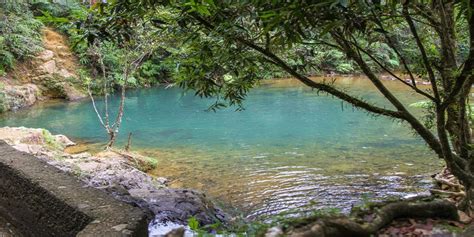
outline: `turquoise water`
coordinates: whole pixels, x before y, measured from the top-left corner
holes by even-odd
[[[414,136],[405,124],[397,123],[385,118],[369,116],[365,112],[354,109],[329,96],[318,96],[316,92],[292,83],[274,83],[264,85],[251,91],[245,103],[245,110],[237,113],[234,108],[211,112],[205,111],[214,100],[196,98],[192,92],[185,92],[177,88],[153,88],[128,91],[123,124],[117,146],[123,146],[129,132],[133,132],[132,147],[158,159],[160,165],[152,173],[170,178],[171,186],[193,188],[205,191],[217,200],[235,207],[250,217],[277,213],[294,209],[304,209],[310,205],[347,208],[360,201],[362,197],[382,198],[392,194],[401,196],[419,191],[426,187],[425,176],[438,169],[438,162],[420,139]],[[48,104],[37,106],[27,110],[6,114],[0,118],[0,126],[44,127],[54,133],[64,134],[71,138],[92,143],[106,143],[106,137],[88,100],[81,102]],[[360,95],[381,105],[385,104],[379,95],[360,80],[345,81],[345,86],[351,86]],[[399,90],[406,102],[419,100],[411,94]],[[118,98],[112,97],[112,107],[117,106]],[[102,101],[98,98],[98,107],[102,109]],[[414,176],[419,173],[426,175]]]

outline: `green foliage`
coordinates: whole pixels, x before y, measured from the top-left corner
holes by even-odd
[[[118,85],[123,83],[123,56],[128,53],[123,43],[137,36],[142,35],[148,31],[151,23],[144,20],[131,29],[127,29],[120,32],[117,36],[126,35],[122,38],[118,39],[112,37],[114,27],[108,26],[104,28],[96,28],[102,24],[106,24],[106,19],[101,17],[106,8],[96,5],[90,8],[86,6],[73,2],[66,4],[42,2],[33,5],[31,7],[37,16],[44,24],[52,26],[60,30],[68,36],[74,52],[78,57],[81,64],[89,68],[93,78],[97,78],[101,76],[101,69],[99,64],[94,56],[90,54],[89,49],[91,44],[95,39],[101,42],[98,50],[104,57],[103,61],[108,75],[107,79],[111,86]],[[169,54],[166,50],[161,49],[149,56],[142,67],[137,70],[128,80],[128,86],[135,87],[152,85],[162,81],[167,81],[170,69],[164,62],[165,57]],[[165,19],[169,13],[165,11],[162,15]]]
[[[6,100],[5,102],[6,98],[5,93],[3,89],[1,90],[0,91],[0,113],[6,112],[8,108],[7,109]]]
[[[40,20],[42,23],[47,24],[54,25],[58,25],[66,23],[69,23],[69,21],[67,18],[61,17],[55,17],[48,12],[44,11],[41,13],[44,15],[36,17],[36,19]]]
[[[59,150],[63,149],[62,145],[58,143],[54,137],[48,130],[42,129],[42,134],[45,144],[50,148],[55,150]]]
[[[112,35],[117,39],[126,38],[130,32],[122,30],[135,27],[138,22],[143,25],[148,23],[155,27],[153,36],[163,40],[166,53],[160,54],[166,56],[157,60],[155,55],[152,63],[147,63],[136,78],[140,81],[140,77],[157,76],[171,76],[174,82],[182,88],[191,89],[200,97],[212,97],[217,99],[209,109],[213,110],[228,106],[235,106],[242,110],[242,102],[249,90],[262,79],[290,76],[287,71],[273,61],[235,38],[251,39],[255,45],[273,53],[291,68],[305,75],[314,75],[332,73],[350,74],[360,72],[359,67],[347,57],[334,40],[327,36],[323,27],[316,27],[320,22],[306,22],[314,20],[306,19],[320,8],[334,8],[335,11],[339,11],[339,3],[334,1],[324,1],[320,4],[301,4],[276,1],[274,5],[268,5],[258,1],[241,2],[187,1],[165,2],[160,4],[137,0],[131,2],[113,1],[104,11],[108,20],[116,23],[106,30],[102,24],[95,29],[99,31],[106,31],[103,35]],[[372,54],[374,59],[384,62],[385,67],[391,69],[400,69],[401,65],[395,52],[384,42],[380,40],[380,35],[368,38],[357,34],[353,37]],[[380,72],[382,68],[365,53],[362,57],[375,72]],[[195,22],[200,19],[208,23],[195,26]],[[336,21],[328,29],[339,26],[340,22]],[[328,13],[332,10],[324,9],[323,13]],[[224,75],[233,79],[225,80]],[[256,9],[251,12],[244,9]]]
[[[468,111],[471,122],[472,123],[474,123],[474,104],[470,104],[468,107]]]
[[[191,230],[196,231],[200,230],[199,229],[199,222],[196,217],[193,216],[188,219],[188,226],[189,226]]]
[[[7,71],[13,68],[16,62],[24,60],[33,56],[41,50],[42,50],[41,31],[40,31],[43,25],[40,21],[36,20],[28,9],[27,5],[19,4],[14,4],[12,5],[6,4],[1,6],[0,7],[0,75],[3,75]]]
[[[433,102],[426,100],[422,100],[424,101],[419,101],[411,104],[409,105],[410,107],[419,108],[427,109],[431,107],[433,104]]]
[[[435,114],[435,105],[432,101],[426,100],[422,100],[424,101],[420,101],[410,104],[409,107],[424,109],[425,111],[423,118],[424,123],[427,128],[432,128],[435,124],[436,115]]]

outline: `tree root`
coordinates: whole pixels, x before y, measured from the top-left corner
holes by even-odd
[[[458,183],[455,183],[447,179],[442,178],[437,175],[434,178],[434,179],[437,183],[441,185],[445,185],[452,188],[453,189],[460,190],[464,187]]]
[[[449,189],[451,191],[459,191],[463,189],[464,187],[460,184],[458,179],[453,175],[452,175],[450,171],[445,167],[441,172],[436,174],[432,176],[438,186],[443,190]],[[443,185],[445,186],[447,187],[443,187]]]
[[[465,197],[466,195],[466,193],[462,191],[457,192],[444,190],[434,189],[430,189],[430,191],[432,194],[443,195],[450,196],[461,197]]]
[[[466,187],[462,185],[456,177],[450,172],[448,168],[445,167],[441,172],[431,177],[435,180],[436,186],[435,188],[430,190],[432,194],[447,198],[451,200],[456,203],[457,203],[458,209],[466,213],[468,216],[473,217],[474,215],[471,198],[468,194],[469,190],[466,190]]]
[[[387,225],[397,218],[441,218],[453,220],[458,220],[459,218],[455,204],[445,200],[436,200],[428,202],[418,202],[402,201],[388,204],[374,211],[375,215],[371,221],[361,224],[347,217],[329,218],[319,220],[310,224],[310,225],[290,231],[289,236],[298,237],[310,236],[333,237],[341,237],[345,236],[362,237],[370,236],[376,233],[380,229]]]

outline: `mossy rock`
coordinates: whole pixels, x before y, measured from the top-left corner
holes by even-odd
[[[45,77],[41,84],[43,88],[43,93],[49,97],[56,98],[65,98],[66,95],[63,84],[62,82],[55,78],[49,77]]]
[[[0,94],[0,113],[1,113],[5,112],[9,110],[9,107],[6,100],[6,96],[4,92],[5,91],[1,91]]]

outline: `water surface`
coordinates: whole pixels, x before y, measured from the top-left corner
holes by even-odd
[[[346,210],[364,198],[379,199],[392,195],[401,196],[419,192],[428,186],[427,175],[439,169],[440,162],[418,137],[414,136],[408,125],[385,118],[371,116],[331,97],[316,92],[290,80],[278,80],[266,83],[251,91],[245,103],[245,110],[237,113],[234,108],[211,112],[205,111],[214,100],[196,98],[192,92],[185,92],[178,88],[154,88],[128,91],[127,96],[124,120],[117,146],[123,146],[129,132],[133,133],[133,148],[159,159],[158,167],[152,174],[168,177],[173,187],[193,188],[204,191],[218,201],[235,207],[247,217],[254,217],[292,210],[307,210],[324,207],[338,207]],[[3,115],[0,119],[0,126],[14,126],[41,127],[73,138],[92,143],[104,143],[106,137],[88,100],[81,102],[48,104],[36,106],[31,109]],[[337,86],[351,89],[354,93],[378,105],[390,107],[365,79],[349,78],[338,78]],[[387,80],[387,84],[406,103],[417,102],[420,98]],[[112,107],[117,106],[118,98],[113,96]],[[102,101],[98,99],[98,106],[102,109]]]

